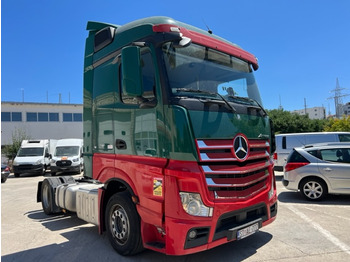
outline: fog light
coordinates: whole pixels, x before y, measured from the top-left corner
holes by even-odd
[[[188,235],[189,238],[191,239],[195,239],[197,235],[197,234],[196,230],[191,230]]]

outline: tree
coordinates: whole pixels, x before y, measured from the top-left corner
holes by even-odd
[[[350,131],[350,116],[344,116],[341,118],[333,118],[328,121],[324,128],[324,131],[329,131],[327,132],[334,131]]]
[[[286,111],[282,109],[275,109],[273,110],[267,110],[268,114],[274,124],[275,132],[276,134],[283,133],[290,133],[313,132],[318,132],[322,131],[324,127],[327,120],[317,120],[319,119],[314,120],[310,119],[307,115],[300,115]]]
[[[29,137],[24,130],[19,129],[15,129],[12,134],[12,144],[8,145],[7,145],[3,148],[2,153],[9,159],[13,160],[21,146],[22,140],[30,139],[29,138]]]

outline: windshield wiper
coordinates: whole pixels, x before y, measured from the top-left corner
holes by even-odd
[[[237,111],[223,96],[218,93],[214,93],[202,90],[189,89],[185,88],[179,88],[175,90],[178,92],[190,92],[197,93],[208,94],[214,96],[218,96],[223,100],[221,101],[208,98],[204,99],[200,99],[198,100],[204,103],[217,103],[215,104],[221,103],[226,104],[234,113]]]
[[[178,88],[177,87],[176,92],[187,92],[196,93],[200,93],[212,95],[216,95],[215,93],[211,93],[211,92],[198,89],[194,89],[182,88]]]
[[[218,93],[217,94],[220,98],[221,96],[221,98],[226,104],[227,105],[229,106],[234,113],[237,111],[223,96]]]
[[[245,97],[233,96],[229,96],[230,98],[242,100],[249,102],[251,105],[248,106],[249,109],[254,109],[259,111],[263,113],[262,114],[263,117],[267,115],[267,113],[263,107],[261,106],[259,102],[254,99]],[[254,103],[257,105],[252,105],[252,103]]]

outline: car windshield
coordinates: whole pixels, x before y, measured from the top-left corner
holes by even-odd
[[[247,104],[257,103],[262,105],[259,91],[253,73],[249,64],[235,57],[200,45],[192,44],[184,48],[174,48],[171,43],[166,43],[163,47],[163,54],[170,87],[174,96],[189,97],[209,97],[213,99],[222,99],[223,97],[229,101]]]
[[[44,148],[20,148],[19,152],[18,152],[17,156],[21,157],[36,156],[43,156]]]
[[[55,156],[74,156],[79,155],[79,147],[77,146],[66,146],[64,147],[56,147]]]

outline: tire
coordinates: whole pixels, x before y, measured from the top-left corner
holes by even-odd
[[[313,201],[319,201],[323,199],[328,193],[328,189],[327,186],[323,180],[316,178],[308,178],[303,181],[302,182],[300,186],[300,191],[303,196],[308,200]]]
[[[43,210],[46,215],[51,215],[55,213],[57,213],[58,208],[55,202],[54,194],[54,190],[49,180],[47,179],[45,179],[42,184],[41,189],[41,201]]]
[[[7,179],[8,178],[2,178],[1,181],[1,183],[5,183]]]
[[[40,173],[40,175],[44,176],[46,173],[46,165],[45,165]]]
[[[75,173],[80,174],[81,174],[82,170],[82,166],[80,164],[79,166],[79,170]]]
[[[114,249],[120,254],[124,256],[130,255],[134,255],[144,250],[142,243],[141,233],[140,218],[137,212],[136,207],[132,201],[130,196],[127,191],[115,194],[109,199],[106,209],[105,218],[105,223],[109,240]]]

